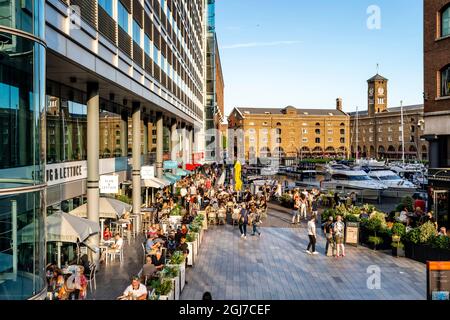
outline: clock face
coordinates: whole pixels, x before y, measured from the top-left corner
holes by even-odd
[[[384,88],[380,87],[378,90],[378,93],[381,95],[385,94],[384,93]]]
[[[375,89],[371,88],[369,90],[369,95],[372,96],[373,96],[374,92],[374,90]]]

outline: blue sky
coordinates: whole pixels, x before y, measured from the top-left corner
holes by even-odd
[[[225,104],[226,116],[235,106],[280,107],[291,105],[302,108],[334,108],[336,97],[343,97],[344,111],[354,111],[358,105],[362,110],[367,108],[367,80],[375,74],[379,62],[379,73],[389,79],[389,107],[398,106],[403,99],[404,105],[423,103],[423,0],[216,0],[216,27],[225,82]],[[367,26],[367,8],[372,5],[379,6],[381,15],[381,29],[370,30]]]

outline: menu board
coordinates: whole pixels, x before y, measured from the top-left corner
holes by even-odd
[[[450,301],[450,261],[427,261],[427,300],[443,300]]]
[[[347,222],[346,227],[345,240],[346,238],[346,244],[354,245],[357,246],[359,241],[359,224],[354,222]]]

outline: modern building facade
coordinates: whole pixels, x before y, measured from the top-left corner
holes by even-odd
[[[430,142],[429,156],[430,164],[429,174],[430,196],[434,205],[434,210],[439,224],[450,227],[449,211],[450,205],[450,199],[449,195],[450,189],[450,53],[450,0],[442,0],[428,1],[424,0],[424,97],[425,127],[424,138]]]
[[[87,202],[89,219],[98,222],[99,179],[101,175],[117,175],[122,186],[132,185],[133,213],[139,215],[142,199],[140,169],[142,165],[155,165],[155,175],[162,177],[164,160],[176,160],[182,166],[195,162],[203,162],[205,141],[201,139],[204,129],[205,51],[206,0],[61,0],[31,1],[12,0],[0,2],[0,40],[5,44],[0,47],[0,119],[1,123],[0,176],[0,290],[0,299],[22,299],[38,297],[45,292],[45,261],[54,258],[46,255],[45,216],[59,210],[69,211]],[[21,230],[32,224],[33,235],[21,235]],[[98,243],[98,238],[93,237],[92,244]]]
[[[229,148],[234,148],[234,150],[228,150],[228,154],[237,157],[245,157],[245,161],[254,161],[259,158],[268,158],[275,157],[284,159],[289,158],[334,157],[347,157],[349,151],[350,127],[350,118],[342,109],[342,100],[337,98],[336,109],[300,109],[290,106],[283,108],[256,108],[238,107],[233,109],[228,118],[228,128],[227,143]]]
[[[368,105],[367,110],[361,110],[349,113],[351,118],[350,123],[351,128],[350,133],[350,147],[352,157],[400,160],[403,158],[403,150],[405,155],[405,160],[415,159],[418,160],[428,160],[428,144],[425,140],[421,138],[424,132],[424,114],[423,105],[417,105],[394,107],[388,107],[388,79],[387,79],[378,74],[368,80]],[[403,110],[403,124],[404,132],[402,135],[402,108]],[[401,142],[404,138],[404,144]]]

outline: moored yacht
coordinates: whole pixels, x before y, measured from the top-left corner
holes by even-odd
[[[321,187],[325,189],[331,190],[335,190],[345,192],[355,192],[362,197],[366,199],[377,199],[381,196],[382,191],[388,189],[385,185],[378,182],[370,178],[365,171],[361,170],[354,170],[346,169],[342,170],[334,169],[330,172],[330,175],[328,179],[321,182]]]
[[[411,182],[405,179],[403,179],[397,174],[393,170],[384,169],[382,170],[373,170],[368,173],[368,176],[374,180],[379,182],[388,188],[382,192],[383,196],[392,197],[400,197],[411,196],[417,191],[417,186]]]

